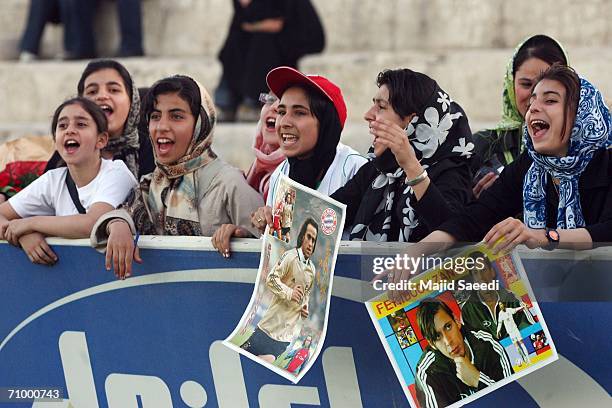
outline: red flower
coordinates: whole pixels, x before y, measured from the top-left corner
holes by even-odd
[[[10,197],[20,191],[42,174],[46,165],[46,162],[36,161],[20,161],[7,164],[6,168],[0,173],[0,191]]]
[[[3,171],[1,172],[0,173],[0,187],[4,187],[9,185],[11,181],[11,178],[8,172],[4,171]]]

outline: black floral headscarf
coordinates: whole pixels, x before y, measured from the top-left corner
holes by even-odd
[[[393,241],[408,242],[413,229],[420,224],[412,203],[416,200],[412,187],[404,185],[405,175],[404,170],[398,164],[393,153],[388,149],[379,157],[374,157],[372,145],[367,155],[373,160],[379,173],[365,194],[356,215],[353,228],[350,234],[350,240]],[[406,129],[406,133],[422,166],[432,176],[444,166],[443,162],[453,158],[470,159],[474,146],[467,117],[461,107],[445,92],[436,84],[435,90],[421,111],[416,114]]]

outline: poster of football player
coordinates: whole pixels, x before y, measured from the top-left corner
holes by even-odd
[[[345,206],[283,176],[279,180],[273,201],[274,226],[268,226],[263,237],[261,261],[251,301],[236,328],[224,342],[228,347],[269,368],[295,383],[306,374],[320,352],[325,337],[332,286],[333,273],[344,224]]]
[[[505,255],[494,254],[484,245],[470,246],[410,280],[401,301],[385,292],[366,303],[366,307],[407,398],[412,408],[453,407],[464,405],[556,360],[557,353],[517,252]]]

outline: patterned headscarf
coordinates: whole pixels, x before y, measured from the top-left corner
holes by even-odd
[[[132,94],[130,107],[126,121],[124,125],[123,132],[118,138],[109,138],[107,145],[101,150],[104,152],[110,152],[113,156],[113,160],[122,160],[138,180],[139,174],[139,150],[140,146],[139,142],[138,123],[139,125],[141,103],[139,93],[132,79]]]
[[[265,143],[262,131],[264,124],[260,119],[257,124],[255,137],[253,143],[253,151],[255,155],[255,159],[248,172],[246,177],[247,183],[264,196],[264,201],[266,200],[269,189],[270,176],[279,164],[284,161],[285,156],[278,145],[274,146]]]
[[[353,228],[350,234],[350,240],[387,241],[396,239],[401,242],[408,242],[412,230],[420,224],[412,204],[416,200],[412,187],[404,185],[405,175],[404,171],[399,165],[390,149],[386,149],[380,157],[375,157],[373,145],[369,150],[368,157],[374,161],[379,174],[366,192],[356,215]],[[441,161],[452,158],[470,158],[474,147],[467,118],[462,108],[454,101],[436,83],[435,90],[421,111],[416,114],[406,129],[406,133],[422,166],[432,174]],[[399,237],[390,236],[390,232],[399,223]]]
[[[140,117],[141,102],[138,90],[130,76],[132,84],[131,100],[127,118],[123,128],[122,134],[117,138],[109,138],[107,144],[102,150],[102,152],[111,152],[113,160],[122,160],[138,180],[140,167],[139,158],[139,152],[140,146],[138,128]],[[48,162],[45,171],[56,168],[66,166],[64,161],[56,150]],[[126,88],[129,83],[125,82]]]
[[[533,144],[525,126],[523,130],[523,139],[529,155],[534,160],[525,177],[523,186],[524,220],[526,226],[530,228],[539,229],[546,227],[546,186],[549,175],[560,180],[559,189],[559,201],[557,213],[557,228],[570,229],[585,227],[585,222],[580,203],[578,179],[589,163],[596,150],[612,145],[612,121],[609,110],[600,92],[590,83],[586,79],[581,78],[580,98],[574,124],[570,137],[568,152],[565,157],[544,156],[535,151]]]
[[[208,92],[194,80],[188,77],[182,77],[192,81],[199,88],[201,99],[200,111],[197,118],[191,142],[185,155],[172,165],[165,165],[156,160],[156,167],[153,173],[142,178],[139,189],[134,191],[126,205],[139,231],[144,234],[169,235],[201,235],[201,229],[199,220],[197,191],[207,187],[197,185],[195,172],[208,164],[217,157],[211,148],[216,118],[216,114],[213,101]]]
[[[515,49],[512,58],[508,61],[504,78],[502,97],[502,118],[493,129],[497,131],[508,131],[522,128],[524,119],[519,112],[517,107],[514,83],[514,77],[513,70],[514,62],[519,52],[527,41],[536,36],[530,36],[522,41]],[[567,65],[569,65],[569,60],[565,51],[561,44],[551,37],[546,36],[556,43],[566,57]]]

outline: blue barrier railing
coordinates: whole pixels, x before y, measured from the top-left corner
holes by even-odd
[[[32,265],[21,250],[0,242],[0,387],[28,388],[61,387],[65,401],[58,403],[35,402],[34,407],[193,407],[198,406],[241,407],[283,407],[307,405],[334,407],[376,407],[409,406],[362,303],[363,246],[343,242],[337,261],[327,337],[320,359],[297,386],[224,347],[220,342],[232,331],[249,301],[259,262],[260,242],[256,240],[237,240],[229,261],[213,250],[207,237],[142,237],[140,241],[144,265],[135,265],[134,277],[117,282],[113,274],[104,269],[104,257],[89,247],[86,240],[49,239],[60,260],[54,267]],[[543,252],[521,251],[521,256],[537,297],[538,292],[551,300],[539,303],[562,360],[476,401],[473,406],[536,406],[549,403],[560,396],[566,401],[577,396],[596,403],[609,396],[612,380],[609,368],[612,306],[607,302],[559,297],[584,269],[598,272],[596,286],[608,293],[605,271],[612,273],[612,252],[605,248],[577,253],[566,251]],[[546,392],[551,376],[557,379],[557,389]],[[0,406],[24,407],[21,402],[0,402]],[[572,382],[578,389],[561,386],[563,381]]]

